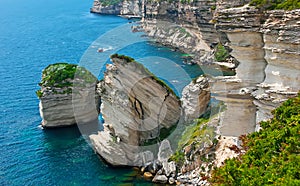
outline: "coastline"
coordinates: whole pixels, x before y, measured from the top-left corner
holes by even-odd
[[[183,31],[180,29],[174,32],[166,33],[164,30],[166,25],[162,24],[162,28],[157,27],[158,23],[158,19],[143,19],[142,23],[144,31],[158,43],[186,53],[196,53],[202,50],[195,58],[199,58],[204,55],[205,57],[200,59],[200,63],[205,63],[209,64],[214,63],[221,66],[226,66],[237,71],[237,75],[229,77],[219,77],[211,79],[213,93],[215,98],[225,102],[228,109],[220,114],[226,119],[222,121],[225,125],[221,123],[217,124],[219,133],[225,141],[223,149],[229,149],[228,154],[224,154],[219,158],[223,159],[221,162],[217,161],[219,166],[227,157],[235,157],[239,155],[230,148],[233,146],[238,147],[239,143],[237,137],[246,133],[252,133],[259,130],[259,122],[268,119],[272,116],[270,112],[288,98],[293,97],[297,94],[297,91],[292,91],[296,88],[287,89],[274,87],[274,90],[269,91],[271,84],[264,87],[266,77],[263,79],[261,73],[268,77],[269,72],[265,72],[268,58],[265,54],[269,52],[266,46],[265,41],[260,40],[262,37],[270,39],[267,33],[263,34],[259,33],[259,26],[267,27],[261,23],[258,23],[256,18],[260,15],[255,8],[244,7],[232,8],[224,11],[220,11],[221,15],[218,17],[211,16],[209,19],[213,21],[217,21],[217,27],[218,31],[227,36],[221,43],[225,43],[224,46],[229,48],[232,55],[230,60],[234,62],[214,62],[213,56],[216,51],[211,46],[194,51],[184,47],[180,49],[180,47],[185,46],[191,36],[196,36],[193,32],[193,28],[186,32],[192,35],[186,34],[187,38],[184,37],[185,41],[175,37],[171,42],[169,37]],[[240,20],[229,17],[234,20],[232,25],[223,20],[228,19],[221,16],[227,16],[228,12],[232,14],[239,14],[244,13],[255,18],[254,21],[249,19],[248,25],[244,25],[246,17]],[[242,119],[243,124],[235,127],[241,127],[239,132],[233,132],[227,129],[234,126],[225,124]],[[246,70],[255,70],[255,67],[247,65],[244,61],[256,63],[259,72],[252,77],[248,76]],[[242,34],[246,34],[253,39],[253,42],[261,42],[257,45],[251,42],[244,41],[240,36]],[[253,50],[259,52],[258,59],[249,57],[247,52],[252,55]],[[182,177],[183,182],[195,183],[192,180],[185,180],[191,175],[187,173],[186,177]],[[270,11],[268,13],[271,20],[273,15],[283,11]],[[246,59],[241,56],[241,51],[246,52]],[[234,118],[230,118],[232,113],[238,113]],[[195,180],[198,185],[206,184]],[[228,89],[226,93],[220,87]],[[184,25],[185,33],[188,25]],[[210,39],[211,36],[207,36],[206,41]],[[267,49],[266,51],[258,51],[258,50]],[[202,33],[205,38],[206,33]],[[216,31],[211,30],[213,34]],[[241,44],[238,42],[247,42]],[[252,110],[249,116],[249,110]],[[264,109],[268,106],[271,108]],[[233,28],[237,30],[229,30]],[[195,43],[190,45],[195,46]],[[195,175],[195,172],[190,173]]]

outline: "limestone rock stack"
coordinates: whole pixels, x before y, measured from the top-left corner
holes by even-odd
[[[99,96],[95,93],[95,89],[97,81],[96,77],[84,68],[69,64],[63,63],[56,64],[50,65],[43,71],[42,80],[39,84],[41,88],[37,93],[40,100],[40,112],[42,119],[42,127],[48,128],[68,126],[76,124],[85,123],[92,121],[97,120],[99,108]]]
[[[107,162],[113,165],[132,165],[136,166],[145,164],[145,153],[140,147],[159,141],[163,134],[171,130],[172,127],[176,126],[179,121],[181,113],[181,107],[179,98],[174,93],[165,83],[158,79],[139,63],[128,57],[116,55],[112,57],[113,64],[107,64],[104,80],[99,83],[97,89],[102,101],[101,108],[101,112],[105,122],[104,127],[104,131],[99,132],[98,135],[91,135],[90,138],[95,149]],[[149,156],[154,157],[153,154]]]

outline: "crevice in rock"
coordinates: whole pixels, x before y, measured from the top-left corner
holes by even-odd
[[[165,102],[170,94],[167,90],[167,94],[165,94],[165,96],[161,106],[160,105],[159,111],[157,117],[157,135],[158,143],[162,142],[161,141],[160,136],[161,125],[160,127],[160,119],[162,110],[164,106]]]

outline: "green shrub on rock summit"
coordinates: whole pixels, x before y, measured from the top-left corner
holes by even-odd
[[[61,87],[72,86],[72,82],[74,78],[74,77],[82,79],[85,83],[92,83],[96,81],[97,79],[94,75],[83,67],[79,67],[79,66],[74,64],[60,63],[55,63],[57,64],[52,64],[47,67],[43,70],[42,77],[42,81],[38,84],[45,87],[48,86]]]
[[[237,158],[228,160],[226,161],[224,166],[219,168],[214,171],[211,181],[217,185],[300,185],[300,103],[300,92],[297,97],[287,101],[281,106],[272,112],[274,116],[272,120],[265,122],[261,122],[262,129],[258,132],[242,137],[243,145],[246,151],[246,153]]]
[[[100,2],[101,2],[103,6],[116,5],[122,2],[124,0],[100,0]]]
[[[40,84],[39,82],[39,86],[44,87],[49,87],[54,90],[53,91],[54,93],[58,93],[55,89],[56,88],[61,88],[65,89],[64,91],[59,93],[72,93],[72,88],[75,78],[77,81],[76,86],[79,86],[93,83],[97,82],[97,78],[90,72],[83,67],[79,67],[78,65],[65,63],[55,63],[57,64],[52,64],[45,68],[42,73],[42,78]],[[43,93],[43,91],[39,89],[36,93],[38,97],[42,97]]]
[[[300,1],[298,0],[252,0],[250,3],[250,5],[252,5],[264,10],[268,10],[281,9],[288,10],[299,9],[300,7]]]

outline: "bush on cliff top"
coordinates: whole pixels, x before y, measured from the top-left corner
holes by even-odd
[[[72,81],[75,77],[80,79],[84,81],[84,83],[93,83],[97,81],[97,78],[90,72],[83,67],[80,67],[74,64],[60,63],[55,63],[57,64],[52,64],[45,68],[42,73],[42,79],[40,83],[39,84],[40,86],[49,87],[60,87],[60,88],[72,86],[73,85]]]
[[[270,10],[281,9],[288,10],[299,9],[300,7],[300,1],[298,0],[252,0],[250,3],[250,5],[256,6],[258,8],[265,10]]]
[[[238,158],[227,160],[224,166],[217,169],[213,172],[211,182],[217,185],[296,185],[300,185],[300,103],[300,92],[297,97],[287,101],[281,106],[272,112],[274,116],[272,120],[265,122],[261,122],[262,130],[245,136],[241,137],[246,153]]]
[[[116,5],[122,2],[124,0],[99,0],[102,4],[103,6]]]

